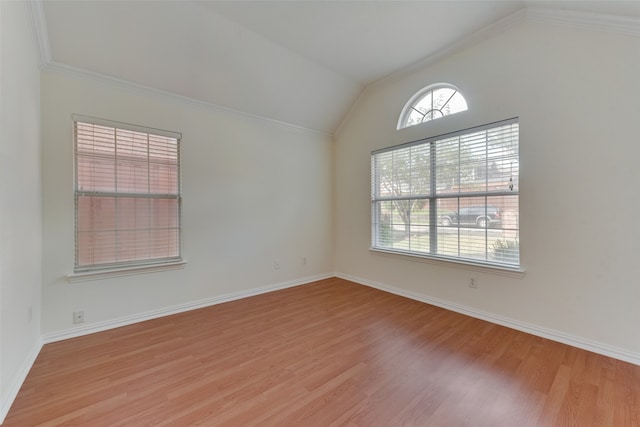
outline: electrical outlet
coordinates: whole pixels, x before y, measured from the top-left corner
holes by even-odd
[[[478,288],[478,284],[477,279],[476,277],[470,277],[468,282],[468,286],[471,288],[476,289]]]
[[[85,319],[84,318],[84,311],[77,311],[73,312],[73,323],[75,324],[84,323]]]
[[[307,259],[306,257],[302,257],[301,261],[302,265],[307,265]]]
[[[280,262],[277,260],[275,260],[273,264],[274,271],[275,270],[279,270],[280,268]]]

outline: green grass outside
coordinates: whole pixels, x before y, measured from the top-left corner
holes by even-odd
[[[506,239],[495,237],[487,237],[483,234],[475,232],[470,234],[442,233],[438,235],[438,255],[447,256],[461,257],[486,261],[496,261],[494,246],[498,245]],[[394,249],[430,253],[430,236],[427,234],[415,234],[405,238],[396,238],[390,243],[389,247]],[[506,258],[504,252],[499,253],[503,258],[498,261],[517,264],[518,260],[517,254],[517,250],[507,251]]]

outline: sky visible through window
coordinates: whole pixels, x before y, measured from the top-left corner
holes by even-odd
[[[455,87],[443,86],[427,90],[423,95],[418,97],[415,101],[406,106],[402,113],[400,122],[398,128],[405,128],[460,112],[468,109],[466,101],[464,97]]]

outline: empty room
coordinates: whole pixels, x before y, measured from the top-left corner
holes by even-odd
[[[286,1],[0,0],[0,422],[3,426],[152,426],[640,426],[640,197],[640,134],[640,1]]]

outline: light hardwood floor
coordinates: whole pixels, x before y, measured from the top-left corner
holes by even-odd
[[[492,426],[640,426],[640,367],[335,278],[43,346],[3,426],[192,426]]]

